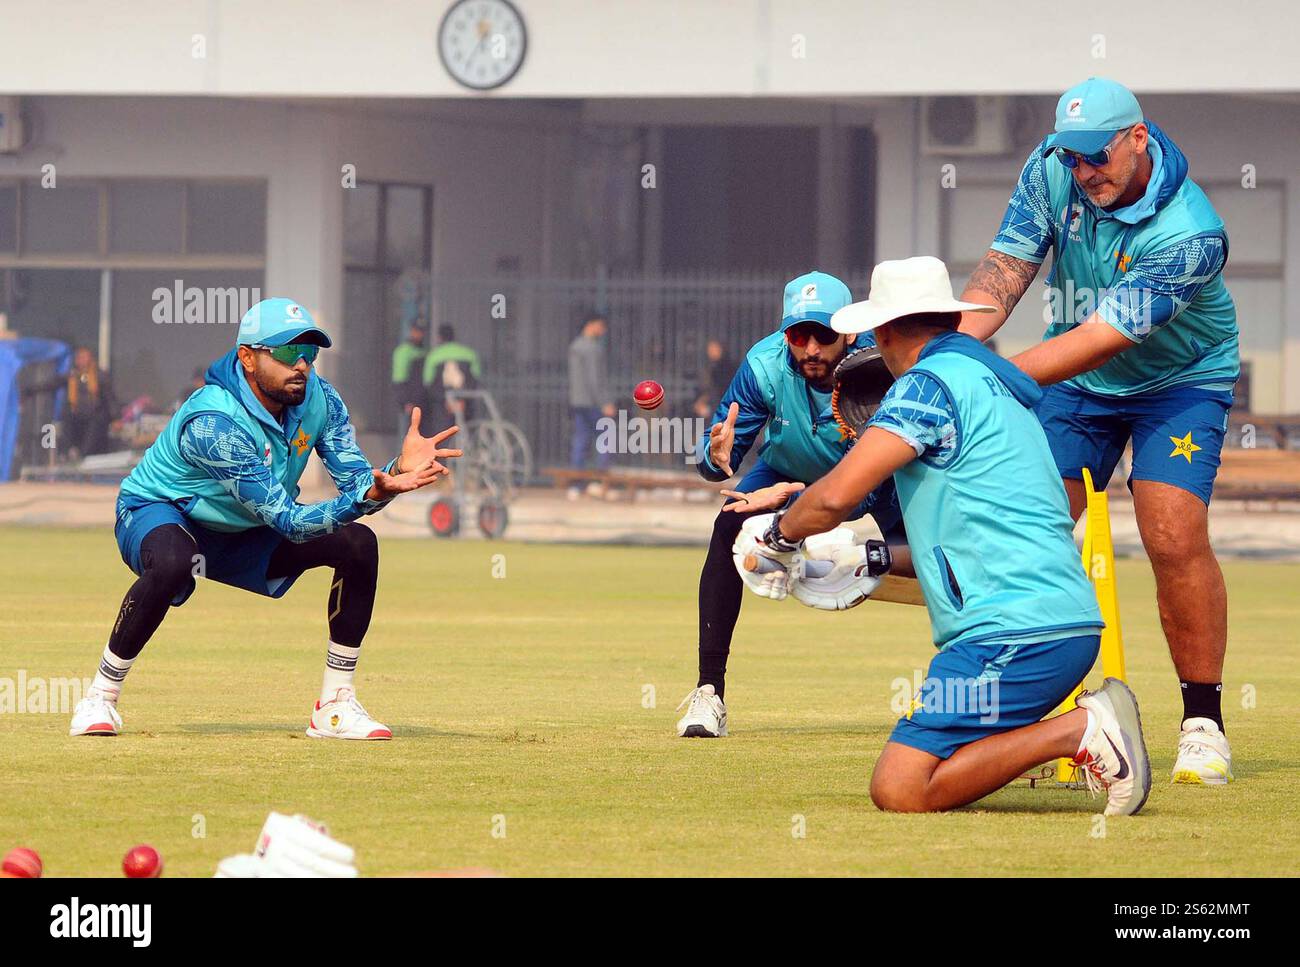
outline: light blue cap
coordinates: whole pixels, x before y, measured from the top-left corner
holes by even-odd
[[[1143,113],[1135,95],[1123,85],[1105,78],[1092,77],[1068,90],[1059,99],[1056,111],[1055,132],[1045,143],[1044,154],[1060,147],[1085,155],[1099,152],[1109,143],[1116,133],[1143,121]]]
[[[242,316],[236,345],[261,345],[273,347],[299,342],[307,342],[326,348],[331,347],[331,340],[327,333],[317,325],[307,309],[292,300],[284,298],[271,298],[256,303]]]
[[[831,317],[836,311],[852,302],[851,292],[845,283],[831,275],[818,271],[812,271],[790,281],[785,288],[783,317],[780,332],[784,331],[802,321],[814,321],[829,327]]]

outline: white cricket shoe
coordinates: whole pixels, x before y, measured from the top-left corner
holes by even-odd
[[[1074,762],[1080,769],[1090,792],[1106,791],[1108,803],[1103,813],[1108,816],[1131,815],[1138,812],[1146,802],[1151,786],[1150,764],[1142,733],[1137,700],[1127,685],[1117,679],[1107,677],[1097,692],[1082,692],[1075,705],[1093,712],[1097,727]]]
[[[392,738],[392,732],[387,726],[373,719],[356,698],[353,689],[346,687],[337,690],[332,700],[324,703],[317,701],[306,732],[307,737],[366,740],[388,740]]]
[[[69,731],[70,736],[94,735],[101,736],[116,736],[122,725],[122,719],[114,704],[99,694],[83,698],[75,707]]]
[[[1183,721],[1177,753],[1177,758],[1172,771],[1172,782],[1178,784],[1223,785],[1233,780],[1231,769],[1231,753],[1226,737],[1216,724],[1208,718],[1195,717]]]
[[[678,710],[689,704],[686,714],[676,723],[679,737],[713,738],[727,736],[727,711],[722,699],[717,696],[713,685],[709,684],[695,688],[679,705]]]

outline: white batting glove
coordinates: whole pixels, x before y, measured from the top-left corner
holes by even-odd
[[[746,518],[733,547],[733,562],[744,584],[759,596],[777,600],[784,600],[789,590],[792,572],[796,572],[802,558],[797,545],[783,540],[774,528],[780,514],[764,514]]]
[[[804,605],[822,610],[839,611],[851,609],[866,601],[881,583],[881,576],[888,571],[891,564],[887,545],[880,541],[859,542],[850,528],[841,527],[810,537],[804,542],[804,558],[797,574],[791,583],[790,593]]]

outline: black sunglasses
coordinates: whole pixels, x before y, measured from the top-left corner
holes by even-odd
[[[840,337],[839,333],[821,324],[811,321],[805,321],[797,324],[786,330],[786,336],[791,345],[800,348],[806,346],[811,338],[815,338],[819,344],[825,346],[834,344]]]
[[[1109,164],[1113,150],[1133,128],[1132,126],[1121,131],[1101,150],[1092,154],[1083,154],[1062,148],[1056,149],[1056,156],[1065,167],[1072,170],[1076,168],[1081,160],[1093,168],[1099,168]]]

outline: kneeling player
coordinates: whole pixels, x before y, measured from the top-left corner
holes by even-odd
[[[323,686],[305,734],[314,738],[390,739],[390,729],[371,718],[354,694],[354,672],[375,600],[379,549],[373,532],[354,520],[379,510],[398,494],[423,487],[449,471],[437,459],[459,456],[461,451],[438,448],[456,427],[426,439],[418,433],[419,409],[415,410],[399,457],[382,470],[373,468],[356,445],[346,406],[335,389],[311,368],[318,351],[332,343],[301,306],[286,299],[269,299],[252,306],[241,321],[236,348],[210,365],[203,386],[187,399],[124,482],[118,499],[115,533],[124,562],[139,576],[125,596],[90,690],[74,711],[70,735],[116,735],[122,723],[117,704],[124,678],[171,606],[181,606],[195,589],[196,575],[279,599],[306,569],[325,566],[334,568],[328,605],[329,640]],[[314,448],[340,491],[335,499],[311,505],[297,504],[298,483]]]
[[[1031,409],[1042,394],[1036,383],[974,339],[956,331],[961,312],[988,308],[954,300],[946,269],[939,260],[927,257],[881,263],[873,273],[871,299],[836,312],[831,326],[846,334],[874,331],[878,350],[896,380],[859,441],[834,469],[764,527],[757,518],[748,521],[738,548],[791,568],[805,538],[830,530],[869,492],[892,474],[897,487],[914,568],[926,597],[938,654],[931,664],[924,693],[895,729],[874,770],[870,793],[878,808],[895,811],[947,810],[978,800],[1039,763],[1072,756],[1092,788],[1106,789],[1108,816],[1137,813],[1149,794],[1150,772],[1135,698],[1123,683],[1109,678],[1098,692],[1081,694],[1075,710],[1043,721],[1089,672],[1099,649],[1100,614],[1073,542],[1068,505],[1044,434]]]

